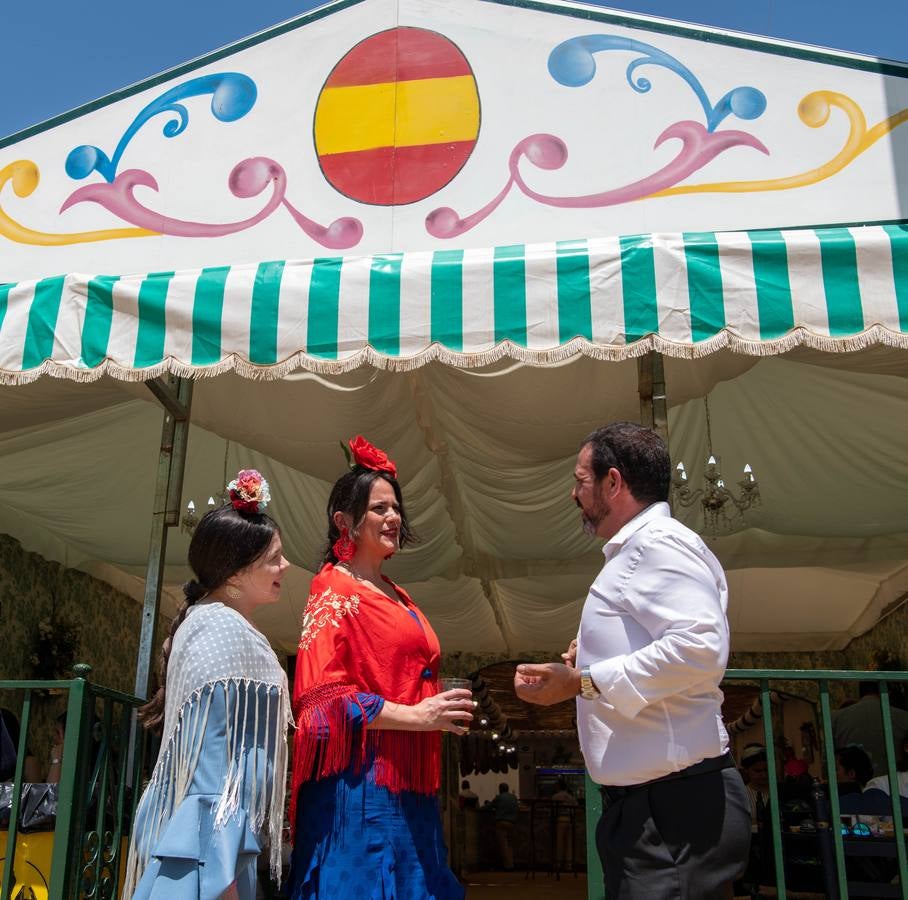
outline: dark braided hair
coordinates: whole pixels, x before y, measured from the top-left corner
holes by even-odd
[[[262,513],[244,513],[236,510],[229,504],[207,512],[201,519],[193,533],[188,552],[188,562],[196,577],[182,586],[185,598],[172,623],[169,634],[162,644],[160,663],[160,686],[153,698],[139,709],[138,716],[145,728],[157,731],[164,725],[167,669],[174,636],[193,605],[224,585],[234,575],[254,563],[266,553],[279,529],[273,519]]]
[[[402,550],[406,544],[419,542],[410,527],[403,502],[402,493],[398,481],[387,472],[370,469],[356,464],[336,481],[330,494],[327,507],[328,528],[326,549],[323,558],[323,563],[337,563],[338,559],[333,551],[333,546],[340,536],[340,530],[334,521],[334,514],[339,511],[345,513],[351,517],[354,523],[354,534],[350,536],[355,538],[355,530],[365,517],[373,484],[379,478],[383,479],[391,485],[400,509],[400,520],[399,546]]]

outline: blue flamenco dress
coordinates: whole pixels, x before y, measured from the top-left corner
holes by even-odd
[[[235,611],[217,602],[192,607],[175,635],[169,666],[164,738],[157,763],[137,809],[123,895],[138,900],[216,900],[233,884],[241,900],[255,900],[258,856],[269,844],[272,874],[279,877],[287,761],[288,692],[285,675],[265,638]]]
[[[439,733],[392,732],[365,728],[379,713],[386,699],[411,705],[436,692],[440,651],[432,627],[403,590],[395,587],[406,608],[328,565],[313,580],[297,661],[294,701],[297,720],[294,761],[295,836],[290,872],[284,891],[291,900],[463,900],[464,890],[448,866],[437,797],[440,770]]]

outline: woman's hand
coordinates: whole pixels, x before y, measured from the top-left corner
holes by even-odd
[[[460,736],[469,732],[469,723],[473,718],[472,692],[465,689],[452,689],[424,699],[412,708],[417,730],[430,731],[438,730],[449,731]]]
[[[469,730],[469,723],[473,718],[472,692],[465,689],[452,689],[424,699],[417,704],[412,706],[397,703],[386,700],[381,710],[367,727],[375,729],[418,731],[449,731],[458,735],[466,734]]]

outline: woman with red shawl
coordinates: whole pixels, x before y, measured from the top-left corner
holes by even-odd
[[[471,716],[470,692],[461,689],[438,693],[440,646],[432,627],[406,592],[381,573],[383,562],[413,538],[405,515],[395,464],[360,436],[349,442],[354,464],[335,484],[328,501],[328,547],[323,566],[313,580],[300,639],[294,687],[294,714],[297,721],[290,821],[295,824],[294,849],[287,889],[290,900],[389,898],[400,900],[460,900],[465,892],[448,867],[437,802],[440,776],[440,730],[462,735]]]

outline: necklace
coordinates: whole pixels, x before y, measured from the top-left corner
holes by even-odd
[[[393,595],[389,593],[387,589],[372,579],[360,574],[347,562],[339,562],[334,568],[343,567],[343,570],[355,580],[361,583],[366,583],[393,602],[406,610],[407,606],[403,601],[397,591],[392,584]],[[387,582],[384,576],[380,576],[379,582]]]

